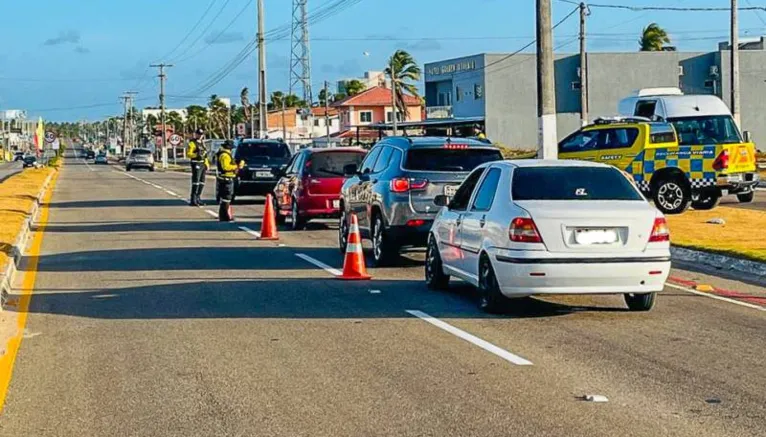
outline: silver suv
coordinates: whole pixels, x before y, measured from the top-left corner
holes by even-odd
[[[485,162],[501,160],[502,156],[498,148],[489,143],[473,139],[438,137],[390,137],[382,140],[373,147],[359,167],[352,163],[343,168],[347,178],[341,190],[340,201],[339,247],[343,253],[346,247],[350,216],[353,211],[357,215],[361,236],[372,240],[373,252],[372,261],[375,266],[385,265],[394,259],[402,247],[424,247],[433,221],[440,208],[433,202],[437,195],[452,196],[469,172]]]
[[[151,150],[143,148],[133,148],[130,152],[126,160],[126,171],[130,171],[137,168],[144,168],[154,172],[155,168],[155,161]]]

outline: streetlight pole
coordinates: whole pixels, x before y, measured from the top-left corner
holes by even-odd
[[[268,132],[268,119],[266,79],[266,58],[265,49],[264,26],[264,11],[263,0],[258,0],[257,5],[257,23],[258,67],[259,71],[258,82],[259,116],[259,135],[262,139]]]
[[[538,152],[537,157],[543,159],[557,159],[557,136],[554,67],[552,40],[551,11],[551,0],[536,0],[537,4],[537,37],[536,41],[537,49],[537,98],[539,131],[538,140]]]
[[[586,26],[587,6],[584,2],[580,2],[580,32],[579,36],[580,44],[580,93],[581,115],[581,125],[584,126],[588,123],[588,80],[587,68],[586,49]]]
[[[739,61],[738,16],[738,0],[731,0],[731,44],[730,61],[731,83],[731,111],[736,124],[740,127],[741,118],[740,111],[740,84]]]
[[[170,64],[159,63],[161,64],[153,64],[149,66],[159,68],[160,88],[159,100],[160,100],[161,129],[162,129],[161,135],[162,155],[162,168],[166,170],[168,166],[167,145],[165,106],[165,82],[167,76],[164,71],[164,67],[174,67]]]

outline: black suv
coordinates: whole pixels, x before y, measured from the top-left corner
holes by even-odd
[[[376,265],[384,265],[393,259],[404,246],[424,247],[434,218],[441,208],[433,202],[437,195],[452,196],[466,176],[478,165],[491,161],[502,160],[501,150],[487,142],[465,138],[429,137],[390,137],[382,140],[373,147],[359,168],[353,164],[344,167],[347,179],[341,190],[340,204],[339,245],[341,252],[346,248],[350,212],[356,213],[362,238],[372,239],[373,251],[372,261]]]
[[[291,153],[287,144],[280,140],[252,139],[245,139],[238,143],[233,153],[235,162],[245,161],[245,166],[239,170],[235,183],[234,196],[251,195],[265,195],[273,190],[281,175],[282,171],[291,158]]]

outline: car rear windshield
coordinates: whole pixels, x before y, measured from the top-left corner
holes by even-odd
[[[491,161],[502,160],[502,156],[498,150],[494,149],[478,148],[458,149],[436,148],[417,148],[408,150],[404,167],[405,169],[419,171],[470,171],[483,163]]]
[[[586,167],[522,167],[514,170],[512,184],[512,199],[517,200],[644,200],[632,183],[618,170],[613,168]]]
[[[151,153],[151,151],[150,150],[142,149],[133,149],[131,152],[132,155],[150,155]],[[95,153],[93,152],[88,152],[91,153]]]
[[[728,115],[717,115],[715,116],[705,116],[670,118],[668,119],[674,126],[678,134],[678,141],[680,145],[701,145],[742,143],[742,138],[732,117]]]
[[[321,152],[312,154],[309,159],[309,176],[317,178],[327,178],[344,177],[343,169],[345,165],[352,164],[360,165],[365,156],[364,152]]]
[[[270,142],[259,142],[255,143],[251,142],[245,142],[237,146],[236,155],[238,159],[256,158],[271,159],[286,159],[290,157],[290,153],[287,144]]]

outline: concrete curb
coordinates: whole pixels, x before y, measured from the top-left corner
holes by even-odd
[[[33,224],[36,222],[39,211],[39,207],[50,186],[50,182],[56,172],[52,172],[46,179],[34,203],[29,215],[23,223],[22,228],[13,245],[10,253],[11,259],[0,271],[0,311],[3,311],[8,296],[13,286],[17,270],[20,264],[28,242],[32,229]]]
[[[691,263],[700,264],[722,270],[728,270],[764,278],[766,278],[766,263],[758,262],[715,253],[696,250],[673,246],[671,246],[671,259],[675,261],[681,261]]]

